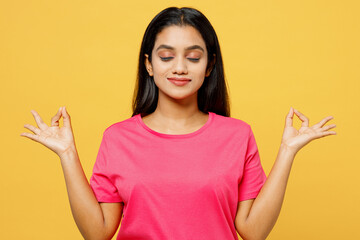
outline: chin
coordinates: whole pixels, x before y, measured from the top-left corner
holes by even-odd
[[[194,93],[184,94],[178,93],[180,94],[171,94],[167,95],[168,97],[173,99],[175,100],[179,100],[192,99],[194,96],[196,99],[196,92]]]

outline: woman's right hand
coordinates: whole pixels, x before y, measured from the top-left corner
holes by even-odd
[[[76,151],[74,138],[69,114],[67,112],[65,107],[60,107],[56,115],[51,118],[51,127],[45,124],[39,114],[35,110],[31,110],[31,114],[32,113],[37,124],[38,128],[33,126],[29,124],[25,124],[24,127],[28,129],[35,134],[28,133],[26,132],[19,134],[40,143],[47,147],[51,150],[55,152],[60,158],[69,151]],[[63,127],[59,128],[59,121],[62,115],[63,117]]]

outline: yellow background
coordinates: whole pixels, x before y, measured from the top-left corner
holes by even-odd
[[[0,5],[0,46],[1,162],[0,239],[83,239],[74,222],[71,212],[60,162],[56,154],[40,144],[20,136],[21,132],[29,131],[22,126],[26,123],[36,125],[29,110],[36,109],[47,124],[60,106],[66,106],[71,116],[78,151],[86,176],[90,177],[103,132],[107,126],[130,117],[137,62],[141,40],[146,27],[152,18],[163,9],[170,6],[189,6],[197,8],[205,14],[213,25],[218,35],[223,55],[226,76],[230,90],[232,116],[248,122],[253,128],[265,172],[270,173],[280,143],[286,115],[291,105],[308,116],[312,125],[329,115],[335,116],[328,124],[335,123],[337,135],[314,140],[297,154],[290,176],[283,206],[278,220],[268,239],[272,240],[337,239],[360,239],[359,225],[360,221],[359,162],[360,72],[360,21],[359,16],[360,6],[358,1],[316,1],[312,0],[298,1],[179,1],[175,2],[161,1],[9,1],[1,0]],[[300,127],[300,121],[295,117],[295,126]]]

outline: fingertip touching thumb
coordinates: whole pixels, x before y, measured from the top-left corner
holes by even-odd
[[[68,114],[65,106],[62,107],[63,115],[66,117],[68,117]]]
[[[287,117],[292,117],[293,115],[294,110],[291,106],[290,109],[287,115]]]

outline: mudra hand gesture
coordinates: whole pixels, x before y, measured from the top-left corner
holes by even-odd
[[[337,133],[334,131],[327,131],[337,126],[334,124],[323,126],[330,120],[334,118],[331,116],[326,117],[316,124],[310,127],[309,126],[309,119],[304,115],[295,109],[291,107],[289,112],[286,117],[286,121],[282,139],[281,145],[285,147],[291,151],[295,154],[303,147],[311,141],[318,138],[324,137],[330,135],[334,135]],[[300,129],[298,130],[293,127],[293,118],[294,112],[302,122]]]
[[[47,126],[37,112],[33,110],[31,111],[37,124],[38,128],[35,127],[29,124],[25,124],[24,127],[28,129],[35,134],[27,133],[21,133],[20,135],[31,139],[42,144],[47,147],[51,150],[55,152],[60,157],[68,151],[76,149],[75,146],[74,138],[69,115],[64,107],[60,107],[56,115],[52,117],[51,122],[51,126]],[[59,121],[62,115],[63,117],[63,126],[61,129],[59,126]]]

